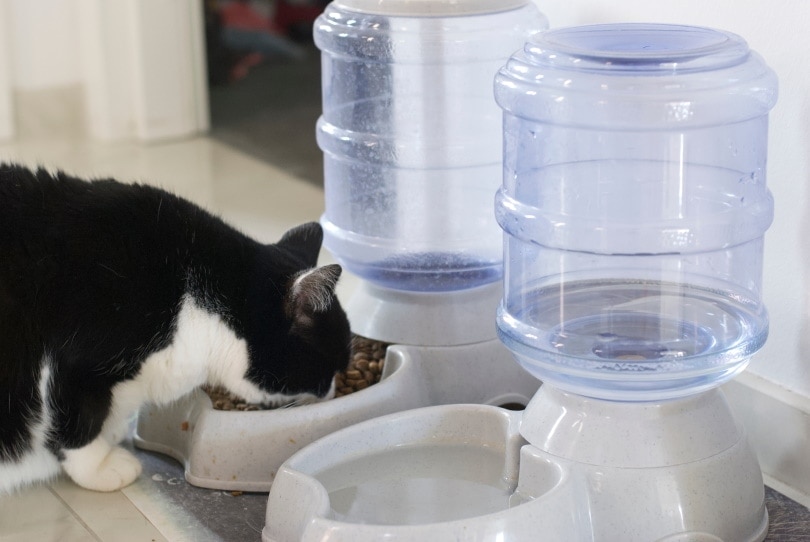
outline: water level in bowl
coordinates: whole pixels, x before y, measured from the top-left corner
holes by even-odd
[[[514,490],[514,484],[504,479],[504,451],[481,446],[446,445],[400,447],[350,460],[330,468],[316,476],[328,491],[334,518],[344,522],[386,525],[408,525],[457,520],[503,510],[509,507],[509,499]]]

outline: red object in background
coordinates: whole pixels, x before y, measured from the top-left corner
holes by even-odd
[[[240,1],[225,2],[218,10],[221,20],[222,25],[225,27],[251,31],[262,31],[274,33],[283,33],[285,28],[277,24],[276,21],[266,17],[254,10],[250,2]]]
[[[302,24],[311,24],[323,11],[324,6],[318,2],[308,3],[301,5],[293,5],[283,0],[277,0],[273,20],[274,24],[281,28],[285,31],[289,31],[291,27]]]

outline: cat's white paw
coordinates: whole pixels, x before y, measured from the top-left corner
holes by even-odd
[[[142,468],[140,462],[132,453],[118,446],[110,446],[103,438],[98,438],[90,444],[80,449],[65,451],[65,459],[62,464],[65,471],[77,484],[88,489],[99,491],[115,491],[129,485],[140,475]]]
[[[110,452],[102,463],[93,482],[93,487],[89,486],[84,486],[99,491],[115,491],[130,484],[140,475],[142,468],[140,461],[131,453],[125,449],[115,446]]]

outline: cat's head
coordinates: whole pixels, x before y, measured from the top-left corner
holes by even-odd
[[[334,377],[337,372],[346,368],[350,357],[351,333],[348,319],[335,294],[335,289],[342,270],[337,264],[316,267],[323,236],[321,226],[314,222],[299,226],[287,232],[278,243],[266,246],[264,271],[268,276],[253,293],[250,305],[254,316],[253,328],[247,331],[251,359],[246,378],[272,397],[264,401],[273,403],[306,402],[328,398],[334,393]],[[280,294],[280,304],[270,301]]]

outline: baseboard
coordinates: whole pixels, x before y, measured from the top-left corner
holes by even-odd
[[[725,393],[738,419],[746,429],[751,443],[756,452],[766,481],[771,487],[810,508],[810,400],[750,372],[746,372],[724,386]]]

